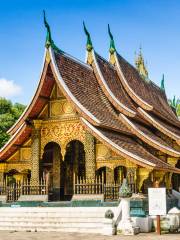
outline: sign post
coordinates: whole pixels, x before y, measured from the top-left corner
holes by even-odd
[[[157,234],[161,234],[160,220],[160,216],[162,215],[166,215],[167,210],[166,209],[166,188],[148,188],[148,192],[149,208],[149,215],[157,216]]]

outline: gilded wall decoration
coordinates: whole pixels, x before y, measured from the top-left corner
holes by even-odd
[[[58,117],[63,118],[67,116],[68,115],[76,115],[75,111],[71,104],[65,99],[60,99],[62,100],[56,100],[50,101],[50,116],[53,117]]]
[[[44,150],[45,145],[50,142],[55,142],[59,144],[61,148],[61,150],[62,156],[65,152],[65,149],[67,144],[71,141],[74,140],[78,140],[82,142],[83,144],[85,141],[85,132],[84,128],[80,122],[78,121],[72,121],[64,122],[60,121],[56,120],[58,121],[49,121],[43,122],[41,132],[41,157],[42,157]]]
[[[21,172],[29,169],[30,171],[31,169],[31,162],[28,162],[24,163],[13,163],[7,164],[5,170],[4,168],[4,172],[8,172],[13,169],[20,173]]]
[[[107,148],[109,147],[107,147],[103,144],[96,144],[96,159],[98,160],[107,158],[111,156],[110,150]]]
[[[21,155],[20,159],[22,160],[20,161],[27,161],[31,159],[31,148],[21,148],[20,152],[21,154],[19,155]]]
[[[75,111],[74,110],[71,104],[67,101],[65,103],[64,101],[63,108],[63,112],[66,114],[71,114]]]
[[[117,167],[121,166],[125,166],[126,168],[126,160],[124,159],[117,159],[115,160],[109,159],[105,160],[97,160],[96,163],[96,170],[98,170],[98,169],[103,167],[107,167],[113,170]]]
[[[51,116],[57,116],[62,114],[63,112],[62,106],[62,102],[60,101],[54,100],[56,101],[52,101],[50,102]]]

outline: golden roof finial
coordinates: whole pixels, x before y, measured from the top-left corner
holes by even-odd
[[[142,48],[140,44],[139,53],[136,57],[135,62],[136,67],[140,74],[144,79],[148,79],[148,72],[144,62],[144,59],[142,53]]]

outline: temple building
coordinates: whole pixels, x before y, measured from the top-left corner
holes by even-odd
[[[48,185],[51,190],[52,200],[60,200],[71,199],[74,193],[75,176],[81,181],[91,179],[91,183],[99,177],[104,184],[117,183],[121,185],[123,178],[127,178],[130,184],[134,184],[134,191],[146,193],[147,187],[152,186],[155,181],[159,182],[161,186],[166,186],[168,190],[174,188],[178,190],[180,183],[180,122],[168,102],[164,87],[159,87],[149,79],[148,74],[141,51],[136,60],[136,68],[126,61],[117,51],[112,34],[108,25],[108,30],[110,39],[109,60],[105,59],[95,51],[89,33],[84,25],[85,34],[87,38],[86,51],[86,62],[82,62],[57,47],[52,39],[50,28],[44,15],[44,20],[47,32],[43,65],[38,86],[31,101],[18,121],[9,129],[10,139],[0,151],[0,186],[4,181],[28,179],[33,186],[39,184],[41,179],[48,178]]]

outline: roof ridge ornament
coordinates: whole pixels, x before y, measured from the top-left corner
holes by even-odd
[[[114,53],[116,50],[114,39],[110,29],[110,25],[108,23],[108,32],[110,39],[110,45],[109,50],[110,54],[114,54]]]
[[[142,52],[142,48],[140,45],[139,52],[139,53],[136,59],[135,60],[135,64],[137,69],[139,73],[143,78],[143,79],[148,80],[149,80],[148,73],[147,69],[144,62],[144,58]]]
[[[161,83],[160,89],[161,87],[161,90],[165,92],[165,88],[164,81],[165,83],[164,75],[163,73]]]
[[[89,53],[93,48],[92,42],[90,34],[87,29],[85,25],[85,23],[83,20],[83,24],[85,35],[86,33],[87,39],[86,48]]]
[[[45,10],[43,10],[44,24],[47,30],[46,37],[46,41],[45,46],[47,49],[51,46],[55,51],[55,52],[59,52],[60,50],[54,43],[54,41],[52,40],[50,27],[47,21],[46,16]]]

